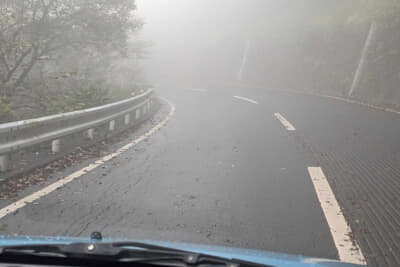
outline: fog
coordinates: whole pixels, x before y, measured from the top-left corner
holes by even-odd
[[[312,21],[305,19],[311,15],[316,16],[315,11],[324,12],[328,20],[330,16],[327,12],[332,3],[321,4],[320,1],[272,1],[262,0],[240,1],[221,0],[217,1],[209,0],[202,1],[196,0],[153,0],[139,0],[137,3],[139,16],[143,18],[145,25],[141,33],[142,38],[153,41],[150,58],[146,63],[146,71],[153,81],[160,82],[171,82],[204,83],[236,79],[242,65],[247,42],[251,43],[249,51],[255,57],[255,48],[261,45],[272,45],[278,39],[283,39],[303,33],[309,28]],[[244,66],[244,77],[248,70],[248,66]]]
[[[145,25],[141,33],[142,38],[151,40],[153,44],[150,58],[146,63],[146,72],[154,82],[197,83],[203,83],[232,78],[238,72],[247,40],[254,37],[256,30],[255,24],[265,16],[273,17],[272,7],[276,8],[275,1],[218,1],[174,0],[170,1],[160,0],[153,1],[141,0],[137,2],[139,16],[143,18]]]
[[[269,88],[288,89],[328,93],[335,95],[358,97],[397,105],[400,101],[400,94],[397,88],[400,70],[399,34],[397,30],[400,23],[398,2],[394,0],[377,1],[297,0],[128,0],[109,1],[97,0],[89,1],[81,0],[19,1],[0,1],[0,121],[6,121],[85,108],[127,97],[133,92],[156,84],[171,84],[179,86],[200,86],[235,83],[239,82]]]

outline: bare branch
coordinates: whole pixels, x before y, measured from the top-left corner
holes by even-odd
[[[26,57],[32,51],[32,47],[31,47],[23,53],[16,62],[14,66],[8,73],[6,80],[3,82],[9,82],[12,76],[18,68],[22,63]]]
[[[33,53],[31,59],[27,65],[27,66],[23,71],[19,77],[16,81],[14,85],[14,88],[18,87],[25,79],[27,75],[30,71],[34,65],[35,63],[38,59],[38,48],[36,45],[33,49]]]
[[[5,57],[5,54],[2,52],[1,51],[0,57],[1,61],[2,61],[5,68],[8,74],[10,71],[10,69],[7,61]]]

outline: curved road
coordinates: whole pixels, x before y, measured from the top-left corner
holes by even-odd
[[[395,266],[400,264],[400,203],[398,195],[400,188],[400,116],[334,100],[251,88],[234,88],[227,85],[201,88],[158,88],[158,92],[174,104],[176,111],[166,126],[152,132],[150,137],[87,173],[83,173],[76,179],[0,219],[0,232],[10,234],[88,236],[92,231],[101,230],[105,235],[141,239],[157,239],[244,247],[346,260],[355,262],[364,256],[371,266]],[[170,109],[165,104],[152,123],[143,124],[126,143],[138,137],[164,118]],[[48,185],[89,164],[93,159],[54,174]],[[32,195],[41,188],[37,186],[21,192],[20,197]],[[120,143],[110,147],[109,154],[125,143]],[[354,251],[358,243],[362,251]],[[3,201],[2,207],[13,203]]]

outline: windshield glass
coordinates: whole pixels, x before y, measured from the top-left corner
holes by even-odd
[[[374,266],[400,266],[400,2],[396,0],[295,0],[0,0],[0,235],[14,236],[89,237],[92,232],[99,231],[105,237],[143,241],[188,243],[286,253]]]

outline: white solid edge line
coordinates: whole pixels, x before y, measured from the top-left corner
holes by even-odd
[[[279,113],[274,113],[275,116],[282,124],[288,131],[295,131],[296,129],[286,118]]]
[[[320,167],[308,167],[308,171],[312,181],[319,201],[327,222],[341,261],[356,264],[365,265],[366,263],[364,256],[357,242],[351,238],[352,230],[344,217],[340,207],[322,170]]]
[[[188,88],[184,89],[184,90],[196,92],[206,92],[209,90],[205,89],[191,88]]]
[[[161,99],[165,102],[170,106],[170,110],[167,116],[160,122],[152,128],[142,135],[108,155],[104,156],[104,157],[73,173],[51,184],[46,187],[23,198],[5,207],[0,210],[0,219],[22,208],[28,204],[33,202],[64,186],[65,185],[98,167],[110,160],[116,157],[142,141],[149,137],[165,125],[168,121],[173,115],[175,111],[175,107],[172,103],[165,99]]]
[[[258,102],[252,99],[246,97],[240,96],[233,96],[234,98],[249,102],[253,104],[258,104]]]

